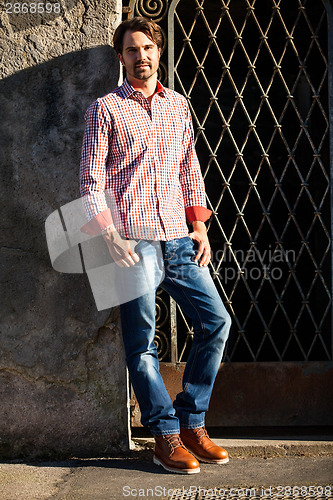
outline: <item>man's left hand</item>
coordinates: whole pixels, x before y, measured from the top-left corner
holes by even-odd
[[[207,231],[205,224],[201,221],[194,221],[192,224],[193,232],[189,233],[189,237],[198,243],[198,249],[197,254],[193,262],[198,262],[200,267],[204,267],[208,265],[211,257],[211,250],[208,238]]]

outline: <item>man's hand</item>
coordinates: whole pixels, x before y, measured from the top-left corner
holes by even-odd
[[[198,251],[196,256],[193,262],[199,262],[200,267],[207,266],[210,260],[211,255],[211,251],[206,228],[204,222],[200,221],[196,221],[192,222],[193,232],[188,236],[198,243]]]
[[[135,240],[130,240],[122,239],[118,232],[113,228],[107,228],[102,234],[104,239],[107,244],[110,255],[119,267],[127,267],[134,266],[140,260],[139,256],[135,252],[135,247],[137,243]]]

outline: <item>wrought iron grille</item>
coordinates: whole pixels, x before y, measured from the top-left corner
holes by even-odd
[[[328,42],[327,13],[323,2],[316,0],[211,0],[131,1],[127,10],[128,15],[144,15],[159,22],[164,31],[166,44],[160,78],[165,81],[168,66],[168,85],[186,96],[189,102],[196,131],[196,146],[205,179],[208,206],[214,212],[208,227],[212,249],[211,271],[217,287],[233,318],[233,324],[226,355],[226,361],[307,361],[332,359],[331,308],[331,221],[328,78]],[[157,299],[158,311],[163,303],[164,315],[158,315],[156,339],[163,361],[185,361],[192,338],[192,331],[188,320],[176,304],[166,305],[167,298],[160,292]]]

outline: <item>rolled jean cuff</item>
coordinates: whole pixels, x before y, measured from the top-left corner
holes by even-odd
[[[190,423],[192,424],[186,423],[182,423],[181,421],[180,426],[181,428],[192,429],[203,427],[205,426],[205,421],[200,421],[202,422],[194,423]]]
[[[180,428],[173,430],[164,430],[166,431],[156,430],[150,429],[153,436],[154,435],[159,436],[163,435],[167,435],[178,434],[180,433]]]

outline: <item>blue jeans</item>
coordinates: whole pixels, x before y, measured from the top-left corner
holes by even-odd
[[[184,372],[181,392],[172,403],[159,371],[159,363],[156,347],[154,343],[155,329],[155,302],[156,290],[120,306],[123,338],[127,364],[132,385],[140,408],[142,425],[150,427],[152,434],[157,435],[179,433],[179,427],[191,428],[202,427],[205,422],[205,412],[207,411],[215,378],[220,365],[231,322],[230,318],[216,289],[207,267],[199,267],[198,263],[193,261],[196,254],[196,244],[189,236],[161,243],[165,269],[165,276],[160,286],[172,296],[180,306],[185,314],[191,318],[194,331],[193,341]]]

